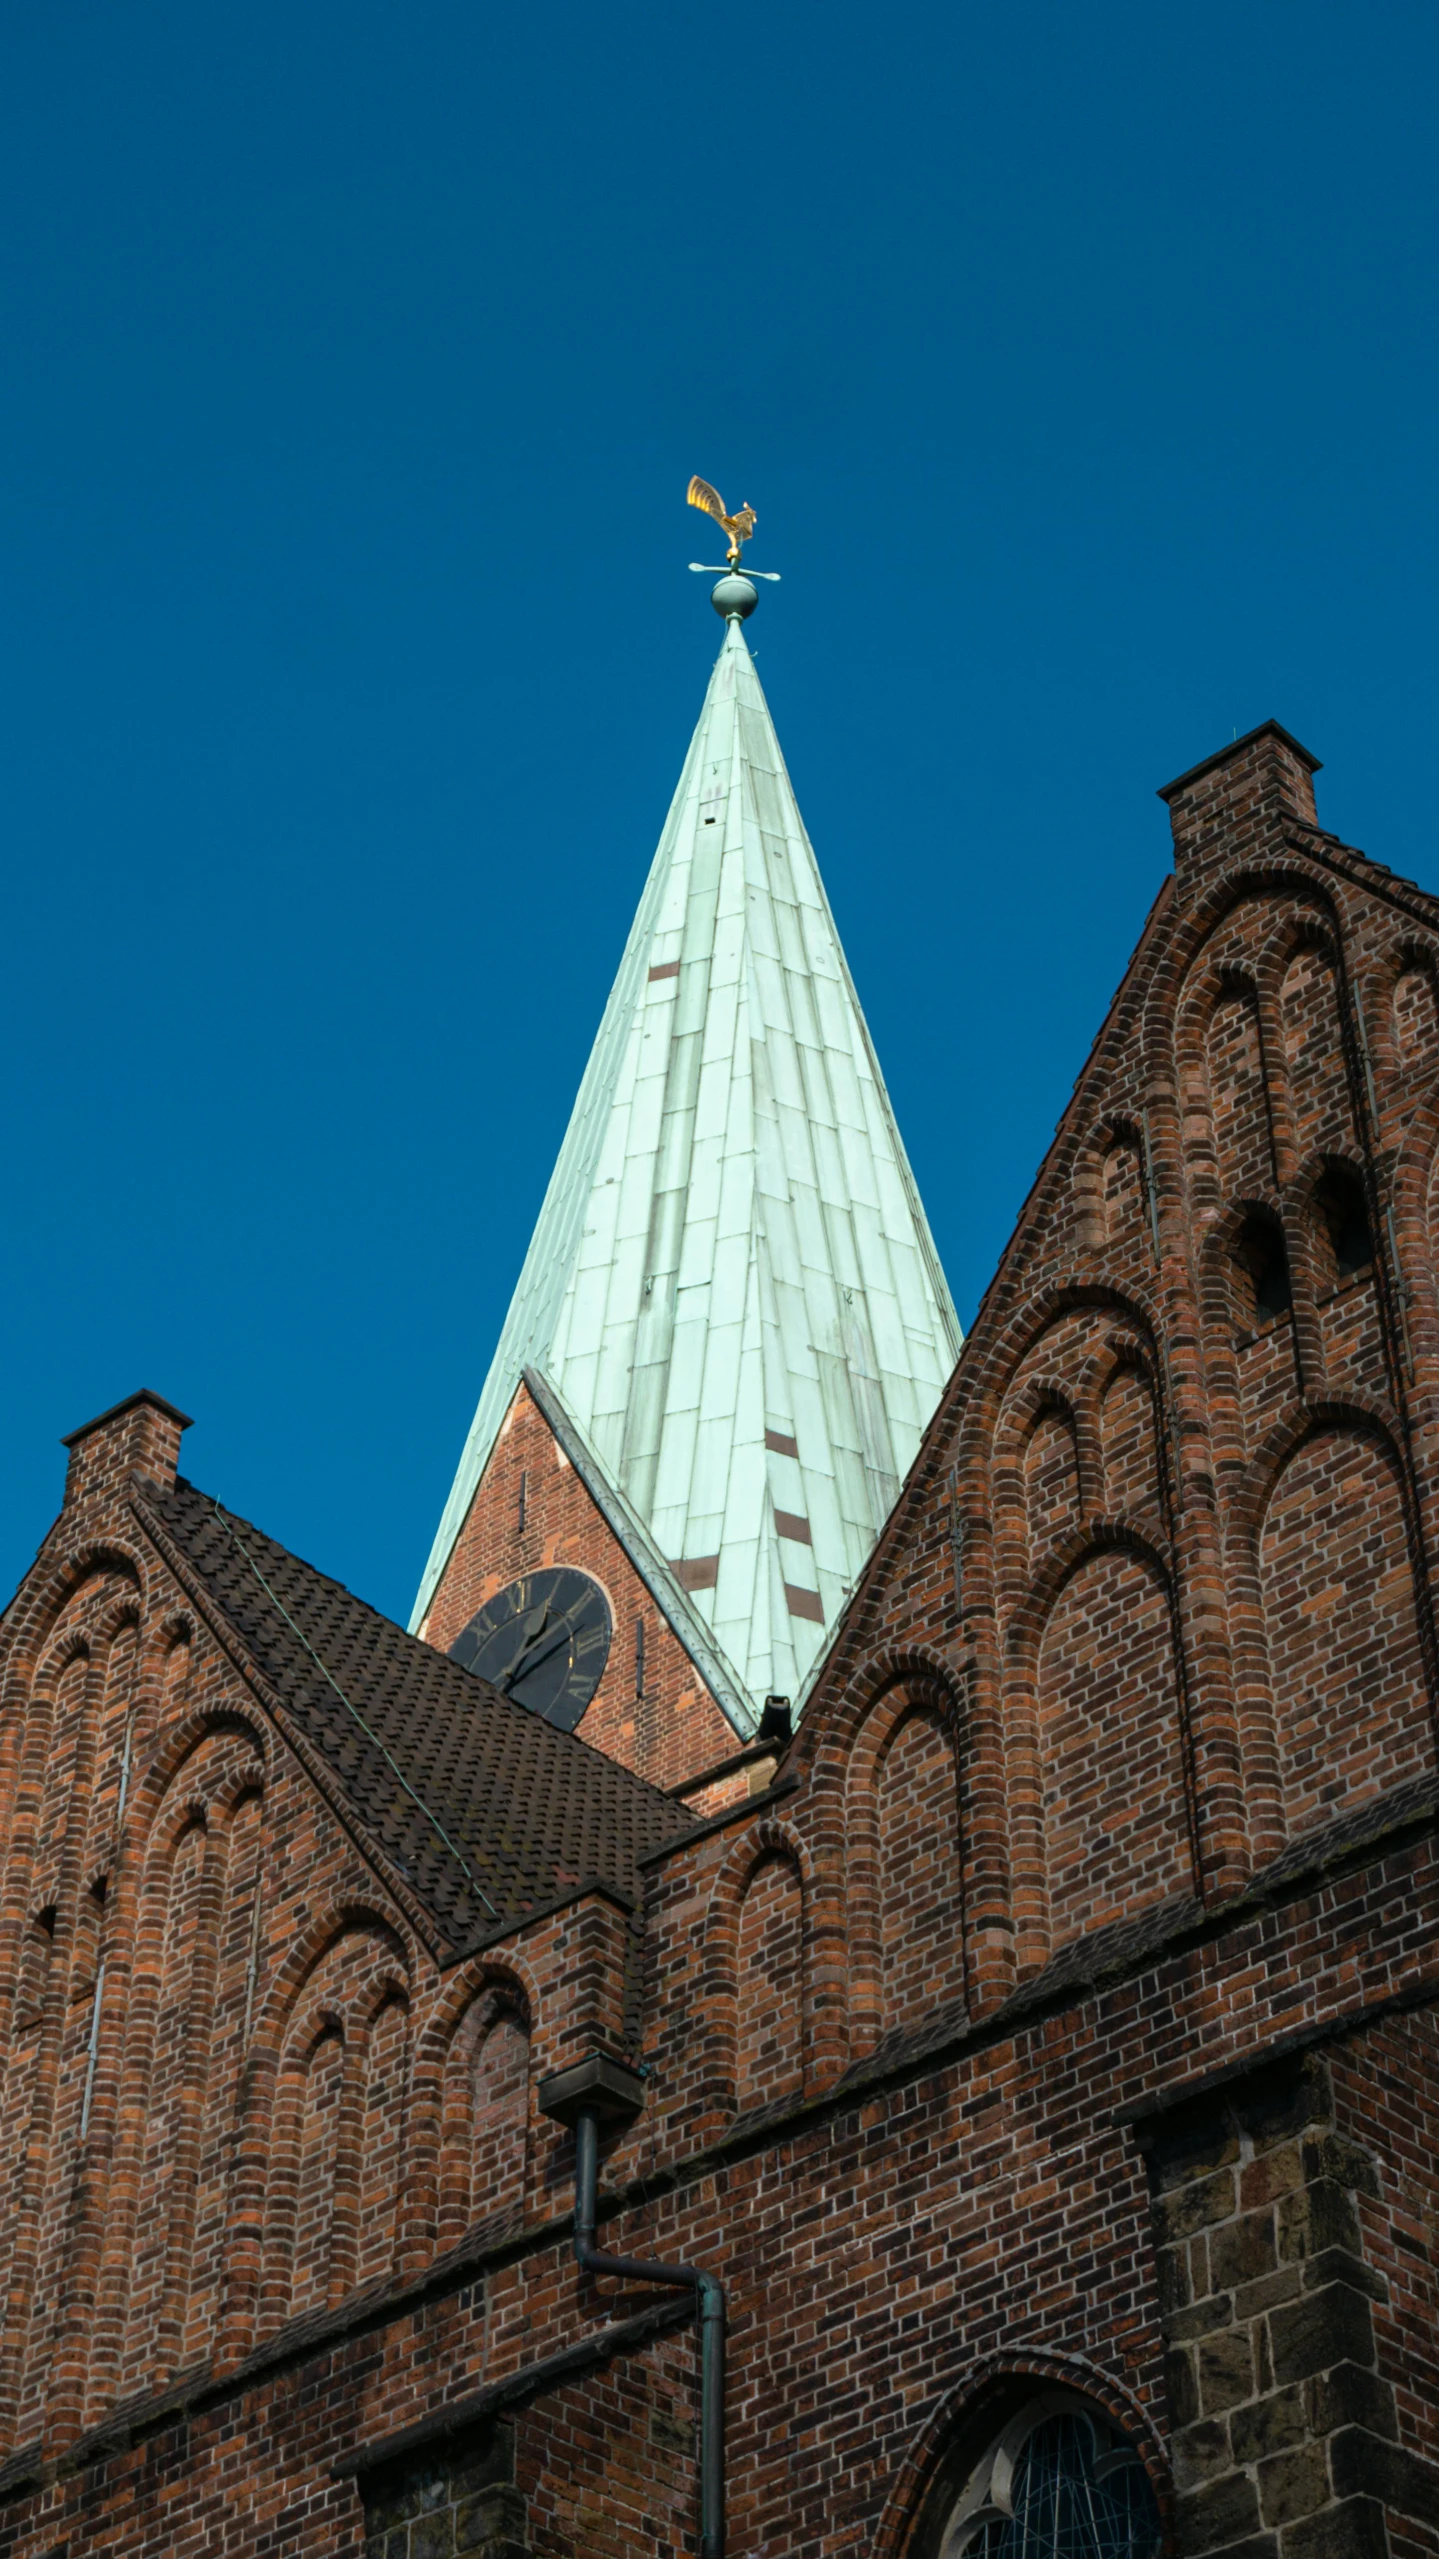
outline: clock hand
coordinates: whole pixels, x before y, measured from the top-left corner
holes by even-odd
[[[566,1635],[574,1631],[570,1622],[576,1610],[584,1605],[588,1594],[583,1594],[557,1622],[552,1639],[541,1652],[535,1654],[535,1645],[540,1640],[537,1634],[522,1650],[499,1685],[503,1694],[509,1695],[516,1680],[523,1674],[527,1676],[550,1658]]]
[[[505,1676],[511,1676],[547,1630],[550,1620],[549,1603],[546,1601],[518,1621],[525,1638],[519,1653]]]

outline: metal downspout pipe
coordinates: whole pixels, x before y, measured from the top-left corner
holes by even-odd
[[[639,2283],[692,2290],[696,2294],[701,2331],[700,2486],[701,2525],[700,2559],[723,2559],[725,2536],[724,2392],[725,2380],[725,2305],[722,2285],[715,2276],[695,2268],[608,2254],[594,2245],[598,2164],[598,2125],[595,2113],[586,2109],[575,2116],[576,2174],[573,2248],[578,2265],[590,2272]]]

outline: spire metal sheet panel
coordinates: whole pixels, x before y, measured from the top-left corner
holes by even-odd
[[[959,1352],[960,1330],[741,624],[731,620],[421,1586],[412,1624],[421,1624],[525,1366],[549,1378],[663,1556],[715,1574],[689,1595],[756,1707],[770,1691],[799,1699],[888,1511]]]

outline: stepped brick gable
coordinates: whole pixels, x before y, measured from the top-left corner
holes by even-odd
[[[1272,722],[1168,787],[1175,859],[957,1365],[818,1666],[793,1741],[742,1750],[710,1694],[721,1769],[667,1777],[665,1747],[702,1636],[655,1600],[650,1556],[539,1383],[512,1394],[428,1641],[400,1630],[177,1473],[183,1414],[142,1394],[73,1436],[65,1506],[5,1618],[0,1693],[0,2286],[0,2559],[225,2553],[225,2559],[623,2559],[699,2548],[701,2471],[720,2441],[702,2406],[698,2293],[644,2272],[687,2265],[724,2287],[726,2559],[1152,2559],[1431,2559],[1439,2555],[1439,1800],[1432,1564],[1439,1535],[1439,904],[1319,829],[1309,755]],[[594,1731],[560,1732],[446,1656],[464,1614],[515,1572],[575,1559],[607,1583],[622,1644]],[[599,2145],[594,2244],[630,2270],[577,2264],[590,2123]],[[632,1614],[652,1606],[653,1723],[634,1713]]]

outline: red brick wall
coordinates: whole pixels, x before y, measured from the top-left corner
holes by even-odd
[[[1257,1003],[1251,988],[1222,993],[1210,1017],[1206,1045],[1209,1109],[1214,1145],[1227,1189],[1236,1197],[1260,1195],[1271,1186],[1271,1145]]]
[[[1321,1431],[1290,1458],[1266,1507],[1260,1552],[1261,1586],[1269,1643],[1284,1819],[1290,1834],[1303,1830],[1420,1772],[1432,1764],[1432,1733],[1399,1488],[1391,1455],[1375,1437],[1351,1430]]]
[[[1055,1948],[1093,1928],[1186,1889],[1191,1879],[1186,1849],[1185,1792],[1167,1596],[1151,1571],[1131,1554],[1111,1551],[1094,1556],[1067,1582],[1047,1620],[1038,1664],[1038,1709],[1051,1941]]]
[[[582,1738],[662,1788],[675,1787],[735,1754],[744,1741],[724,1715],[576,1475],[526,1388],[521,1384],[436,1591],[422,1630],[427,1640],[445,1652],[487,1599],[521,1574],[552,1565],[570,1565],[590,1573],[604,1588],[613,1618],[612,1644],[603,1677],[581,1723]],[[637,1630],[643,1627],[643,1695],[637,1696]]]
[[[1393,998],[1394,1034],[1405,1069],[1421,1072],[1439,1062],[1439,1011],[1431,965],[1405,965],[1395,982]]]
[[[747,1884],[740,1909],[736,1974],[736,2046],[735,2103],[740,2110],[799,2092],[803,2083],[803,1906],[801,1877],[792,1859],[774,1851],[761,1859]]]
[[[887,2032],[923,2017],[932,2003],[935,1985],[962,1939],[959,1813],[954,1741],[937,1712],[919,1705],[901,1720],[887,1743],[877,1771],[878,1896],[883,2028]]]

